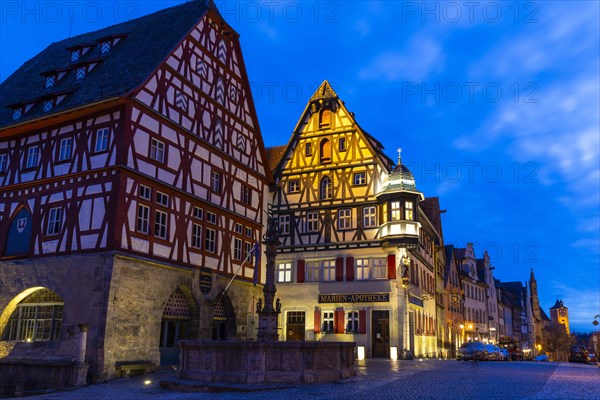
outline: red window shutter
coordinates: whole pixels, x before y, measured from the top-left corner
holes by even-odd
[[[360,310],[359,313],[359,333],[362,334],[366,334],[366,310]]]
[[[315,334],[317,334],[321,332],[321,310],[319,307],[315,307],[314,314],[314,330]]]
[[[343,281],[343,261],[344,261],[342,257],[338,257],[336,260],[335,269],[336,267],[336,281]]]
[[[352,257],[347,257],[346,260],[346,280],[349,281],[353,281],[354,279],[354,258]]]
[[[340,334],[345,332],[344,321],[344,311],[340,309],[341,310],[335,310],[334,313],[334,322],[335,326],[334,327],[334,331],[336,334]]]
[[[297,263],[297,283],[303,283],[305,279],[305,261],[303,260],[298,260]]]
[[[388,279],[396,279],[396,271],[395,254],[390,254],[387,259],[388,267]]]

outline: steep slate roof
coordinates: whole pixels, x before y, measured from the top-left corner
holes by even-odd
[[[266,149],[268,165],[270,170],[274,171],[283,157],[287,148],[286,144],[281,146],[271,147]]]
[[[140,86],[161,62],[169,54],[206,12],[208,8],[205,1],[195,0],[129,21],[53,43],[40,53],[25,63],[0,85],[0,128],[8,125],[17,124],[37,117],[49,115],[95,102],[125,95]],[[37,104],[17,121],[12,121],[12,110],[6,106],[26,102],[49,94],[66,91],[73,91],[50,112],[44,114],[41,104]],[[53,88],[45,89],[45,79],[40,74],[51,70],[64,69],[74,64],[93,59],[103,60],[81,80],[75,80],[75,70],[70,70]],[[86,44],[95,44],[98,40],[114,35],[126,34],[108,53],[101,55],[99,46],[95,45],[75,63],[71,63],[70,48]]]
[[[419,203],[419,205],[425,213],[440,236],[443,238],[443,232],[442,228],[440,211],[439,198],[437,197],[428,197]]]
[[[476,265],[478,277],[480,281],[485,281],[485,260],[483,259],[476,259]]]
[[[564,305],[563,301],[558,299],[557,300],[554,306],[549,309],[552,309],[565,308]]]

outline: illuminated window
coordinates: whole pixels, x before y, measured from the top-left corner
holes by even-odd
[[[314,232],[318,231],[318,212],[308,212],[306,218],[306,232]]]
[[[95,152],[102,152],[107,150],[108,143],[109,129],[107,128],[103,128],[96,131]]]
[[[191,246],[194,248],[200,249],[201,248],[202,236],[202,226],[196,223],[192,224],[192,229]]]
[[[141,233],[145,234],[149,234],[149,218],[150,208],[142,204],[138,204],[137,213],[136,230]]]
[[[342,230],[343,229],[349,229],[352,227],[351,220],[351,209],[341,209],[339,210],[338,211],[338,229]]]
[[[338,139],[338,150],[341,152],[345,152],[346,150],[346,138],[342,137]]]
[[[332,311],[324,311],[323,314],[322,333],[334,333],[334,312]]]
[[[60,144],[58,160],[59,162],[68,160],[71,158],[72,150],[72,138],[68,137],[70,138],[65,138],[61,139]]]
[[[35,292],[27,297],[19,303],[9,318],[2,336],[2,340],[9,341],[59,341],[63,315],[64,302],[56,293],[48,289],[43,289]]]
[[[367,228],[369,227],[373,227],[377,226],[376,219],[376,207],[374,206],[367,206],[363,207],[363,227]]]
[[[306,281],[309,282],[318,282],[320,277],[320,266],[318,261],[309,261],[305,263],[306,275]]]
[[[288,263],[279,263],[277,266],[277,275],[276,273],[278,283],[288,282],[292,282],[292,266],[291,262],[286,262]]]
[[[360,173],[355,173],[353,177],[353,184],[356,186],[365,185],[366,183],[366,173],[364,172],[358,172]]]
[[[37,146],[33,146],[28,149],[28,154],[26,164],[26,168],[32,168],[37,167],[39,160],[39,147]]]
[[[405,219],[408,220],[412,220],[414,219],[413,208],[413,202],[407,201],[405,203]]]
[[[62,226],[63,208],[61,207],[56,207],[49,210],[48,220],[47,227],[47,235],[54,235],[59,234]]]
[[[390,203],[391,211],[391,220],[394,221],[400,221],[402,218],[401,207],[401,203],[398,201],[394,201]]]
[[[288,182],[288,192],[291,193],[296,193],[300,191],[300,184],[299,180],[292,180]]]
[[[369,278],[369,266],[368,259],[355,259],[355,280],[368,280]]]
[[[375,279],[387,279],[387,259],[385,258],[374,258],[371,260],[372,264],[372,278]]]
[[[355,333],[355,334],[359,333],[359,312],[357,311],[349,311],[347,315],[347,319],[346,332],[349,333]]]
[[[155,139],[151,139],[150,154],[150,158],[160,163],[163,163],[165,158],[165,144]]]
[[[320,187],[320,200],[324,200],[333,198],[332,197],[332,186],[331,179],[327,176],[326,176],[321,180]]]
[[[327,163],[331,162],[331,142],[327,139],[323,139],[320,144],[320,162],[323,163]]]
[[[322,273],[323,281],[335,281],[336,279],[335,272],[335,260],[324,260],[322,263]]]
[[[319,117],[319,127],[322,128],[326,128],[330,127],[331,121],[331,110],[327,109],[324,109],[320,112]]]
[[[163,239],[167,239],[167,213],[162,211],[156,210],[155,215],[154,236]]]

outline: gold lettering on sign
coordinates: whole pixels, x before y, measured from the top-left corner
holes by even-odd
[[[318,303],[360,303],[383,302],[389,302],[389,293],[356,293],[354,294],[324,294],[318,296]]]

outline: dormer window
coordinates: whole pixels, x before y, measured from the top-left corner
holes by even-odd
[[[82,49],[76,49],[71,51],[71,62],[76,62],[80,60],[82,51],[80,50]]]
[[[46,89],[50,88],[54,86],[56,82],[56,78],[55,75],[48,75],[47,77],[46,75],[45,86]]]
[[[103,41],[100,46],[101,50],[101,54],[105,54],[109,52],[112,46],[110,41]]]
[[[43,110],[44,112],[48,112],[52,110],[54,105],[54,100],[52,99],[48,99],[50,100],[45,100],[43,103]]]
[[[76,70],[76,80],[80,80],[84,78],[86,74],[86,67],[84,66],[80,67],[79,66]]]
[[[13,110],[12,116],[12,120],[15,121],[21,119],[22,115],[22,108],[17,108]]]

